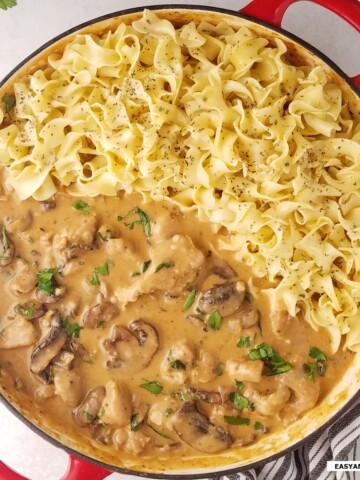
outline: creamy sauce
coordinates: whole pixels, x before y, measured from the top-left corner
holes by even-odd
[[[323,331],[315,332],[299,317],[293,318],[283,311],[272,311],[266,295],[266,283],[252,276],[251,269],[236,261],[230,252],[220,250],[216,233],[209,224],[198,221],[195,211],[180,212],[171,203],[162,202],[143,203],[140,197],[122,194],[118,197],[81,198],[82,203],[60,191],[51,203],[44,204],[31,200],[19,202],[14,195],[3,196],[0,208],[0,223],[5,226],[2,241],[14,246],[14,260],[0,268],[0,280],[5,292],[0,307],[0,350],[1,380],[11,378],[15,388],[35,404],[48,420],[70,431],[80,431],[94,445],[101,443],[132,456],[171,458],[215,453],[254,442],[259,437],[276,430],[298,418],[326,396],[350,363],[352,356],[347,350],[331,356],[329,339]],[[256,347],[264,343],[270,345],[289,369],[283,373],[267,376],[275,368],[267,361],[249,358]],[[52,295],[60,294],[52,304],[39,283],[39,271],[57,268],[53,274]],[[309,356],[310,347],[316,347],[328,357],[319,363]],[[304,364],[315,364],[314,381],[304,370]],[[43,315],[33,320],[35,307],[43,309]],[[60,343],[55,356],[50,356],[55,341]],[[218,293],[220,284],[224,289],[221,299],[214,299]],[[44,342],[52,334],[54,338],[45,348]],[[322,377],[318,372],[324,364],[327,369]],[[3,262],[8,252],[3,248]],[[245,346],[238,346],[240,338]]]

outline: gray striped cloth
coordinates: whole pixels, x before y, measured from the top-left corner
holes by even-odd
[[[243,473],[217,477],[213,480],[360,480],[360,472],[327,472],[327,461],[360,461],[360,398],[341,418],[319,436],[311,440],[299,449],[284,456],[259,468],[253,469]]]

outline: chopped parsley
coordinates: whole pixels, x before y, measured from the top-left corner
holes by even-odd
[[[316,347],[311,347],[309,352],[309,356],[317,362],[309,362],[304,364],[304,369],[307,374],[308,379],[315,382],[315,372],[317,372],[320,376],[324,376],[326,371],[326,367],[325,362],[326,358],[326,354]]]
[[[326,354],[316,347],[311,347],[309,352],[309,356],[317,361],[325,361],[327,357],[326,358]]]
[[[241,336],[237,344],[237,347],[246,347],[250,346],[251,341],[249,336],[245,337],[243,336],[242,338]]]
[[[314,362],[309,362],[304,364],[304,369],[307,374],[307,378],[312,381],[315,381],[315,377],[314,376],[317,369],[317,364]]]
[[[179,370],[186,370],[186,364],[184,363],[180,360],[177,359],[173,361],[170,361],[170,364],[171,368]]]
[[[151,425],[147,423],[147,426],[151,429],[157,434],[163,438],[174,441],[174,439],[168,436],[160,431],[156,429]]]
[[[219,330],[223,322],[223,318],[217,310],[216,310],[209,315],[207,322],[210,328],[211,328],[214,330]]]
[[[66,317],[63,321],[63,325],[68,336],[71,337],[75,338],[79,338],[81,330],[84,328],[77,323],[70,323],[68,319]]]
[[[224,418],[225,422],[230,425],[249,425],[250,423],[250,419],[245,417],[235,416],[229,416],[225,415]]]
[[[0,0],[0,9],[7,10],[9,8],[13,7],[17,5],[17,1],[15,0]],[[4,104],[5,102],[3,98]]]
[[[151,219],[147,214],[147,213],[138,207],[135,207],[135,208],[131,210],[126,214],[123,216],[117,216],[117,221],[122,221],[126,219],[129,215],[133,214],[137,215],[139,219],[133,221],[129,223],[125,223],[125,226],[132,230],[137,225],[141,225],[143,229],[145,236],[147,237],[151,236],[151,224],[152,220]]]
[[[92,414],[88,411],[84,410],[83,412],[83,416],[85,417],[87,421],[91,422],[95,422],[94,421],[96,417],[96,416]]]
[[[165,268],[169,268],[174,267],[175,263],[171,261],[169,262],[163,262],[158,265],[155,270],[155,274],[156,273]]]
[[[79,200],[74,201],[72,205],[73,207],[84,215],[89,215],[90,211],[92,210],[92,206],[83,201],[84,200],[79,199]]]
[[[194,289],[192,289],[190,293],[188,295],[183,304],[182,309],[183,312],[187,311],[193,304],[195,300],[196,294],[196,290]]]
[[[157,395],[161,393],[163,389],[163,386],[157,381],[147,381],[146,379],[146,383],[141,384],[140,387],[143,388],[151,393],[155,395]]]
[[[280,357],[276,351],[269,345],[265,343],[262,343],[249,351],[248,356],[249,360],[262,360],[266,367],[266,371],[262,374],[265,376],[272,376],[280,374],[288,371],[292,369],[291,364]]]
[[[223,375],[224,371],[224,369],[223,364],[219,363],[218,363],[214,369],[214,373],[218,376],[219,376]]]
[[[138,419],[139,415],[138,413],[134,413],[131,417],[130,427],[131,431],[135,431],[136,430],[142,425],[143,421],[144,420],[140,421]]]
[[[240,412],[245,408],[249,409],[250,411],[254,411],[255,407],[253,403],[251,402],[245,397],[240,393],[244,386],[243,382],[235,380],[237,389],[235,392],[231,392],[229,395],[229,399]]]
[[[264,432],[266,430],[264,425],[260,422],[256,421],[254,425],[254,429],[257,431],[261,431]]]
[[[52,294],[55,287],[56,282],[55,281],[55,275],[58,273],[59,269],[57,268],[48,268],[50,269],[46,269],[40,270],[37,274],[37,287],[41,290],[45,292],[49,295],[51,295]]]
[[[139,276],[147,271],[151,263],[151,260],[150,260],[143,262],[141,268],[141,272],[136,272],[132,273],[131,277],[134,277]]]
[[[163,414],[166,418],[167,417],[173,413],[173,410],[170,408],[168,408],[164,410]]]
[[[100,274],[105,276],[109,275],[109,266],[108,262],[105,262],[102,266],[98,267],[93,270],[93,275],[90,281],[91,284],[94,285],[99,285],[100,283],[99,276]]]
[[[28,304],[20,305],[22,304],[17,304],[15,308],[15,311],[22,316],[29,320],[33,317],[36,307],[36,305],[35,304],[31,304],[30,307]]]
[[[103,327],[101,326],[103,326],[105,322],[100,320],[96,322],[96,328],[98,329]]]
[[[10,113],[11,110],[15,107],[16,101],[15,97],[14,96],[10,96],[6,95],[2,97],[2,100],[5,105],[5,107],[6,113]],[[1,7],[1,0],[0,1],[0,9]]]

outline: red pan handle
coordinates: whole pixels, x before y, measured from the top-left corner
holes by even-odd
[[[283,17],[288,7],[299,0],[253,0],[250,4],[246,5],[240,12],[241,13],[262,21],[269,23],[277,27],[281,27]],[[324,7],[329,10],[335,13],[350,24],[358,31],[360,31],[360,2],[357,0],[309,0]],[[360,75],[352,77],[352,81],[360,88]]]
[[[76,457],[70,455],[68,468],[66,474],[59,480],[102,480],[109,476],[112,472],[108,470],[91,463],[86,462]],[[15,472],[8,467],[2,462],[0,460],[0,480],[30,480],[25,477]]]

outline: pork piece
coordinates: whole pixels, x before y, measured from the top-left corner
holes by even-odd
[[[10,323],[3,329],[0,332],[0,349],[8,349],[31,345],[36,342],[38,338],[38,334],[35,328],[31,322],[22,317],[18,317]]]
[[[158,290],[167,292],[172,296],[179,296],[188,286],[193,284],[197,277],[199,272],[203,265],[205,260],[203,253],[195,247],[190,237],[179,235],[174,235],[173,237],[150,248],[151,267],[142,275],[128,288],[120,289],[115,293],[119,301],[123,306],[131,302],[135,302],[141,295],[153,293]]]
[[[55,235],[53,241],[53,250],[58,264],[64,264],[70,259],[80,255],[82,251],[90,250],[92,247],[96,230],[96,218],[95,214],[91,213],[88,215],[74,215],[71,220],[63,230]]]

